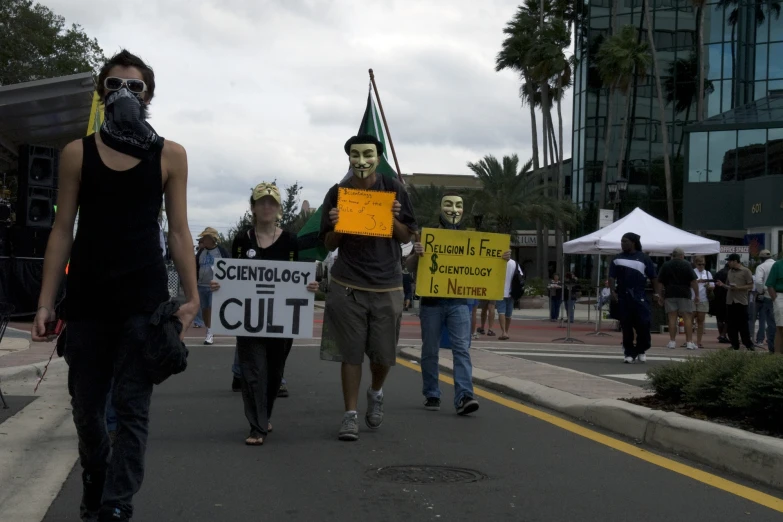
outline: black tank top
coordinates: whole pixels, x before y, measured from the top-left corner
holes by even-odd
[[[136,314],[153,312],[159,304],[169,299],[167,273],[160,244],[160,231],[158,219],[163,197],[162,183],[161,150],[152,157],[125,171],[116,171],[107,167],[100,158],[94,134],[83,138],[83,161],[78,201],[79,209],[77,231],[72,250],[66,289],[66,314],[69,319],[111,318],[123,319]]]

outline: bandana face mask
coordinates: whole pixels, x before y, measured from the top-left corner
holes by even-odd
[[[125,86],[118,90],[109,92],[105,100],[105,117],[101,130],[101,137],[107,145],[120,152],[140,158],[149,158],[155,151],[154,145],[158,142],[159,138],[152,127],[146,122],[147,112],[146,107],[140,95],[130,92]]]
[[[356,144],[351,146],[349,154],[351,167],[355,177],[361,179],[366,179],[375,173],[380,159],[374,144]]]
[[[464,211],[463,206],[463,200],[461,196],[444,196],[441,201],[441,218],[445,223],[456,226],[461,222]]]

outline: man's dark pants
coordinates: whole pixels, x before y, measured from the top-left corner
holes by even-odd
[[[118,509],[129,518],[132,514],[132,498],[140,489],[144,474],[144,458],[147,441],[150,403],[153,385],[143,367],[143,351],[149,323],[149,315],[138,315],[124,321],[71,321],[67,322],[65,359],[69,366],[68,387],[72,399],[73,415],[79,441],[79,452],[85,486],[80,516],[85,520],[97,520],[99,509],[103,518]],[[105,416],[107,395],[110,390],[117,417],[117,431],[113,449],[110,445]]]
[[[645,300],[635,299],[630,296],[624,296],[619,298],[618,307],[618,313],[623,335],[623,341],[624,355],[635,358],[640,354],[644,354],[651,346],[651,337],[650,328],[651,316],[649,303]],[[636,343],[634,343],[634,331],[636,335]]]
[[[748,316],[748,305],[736,303],[727,304],[727,314],[728,336],[733,349],[738,350],[740,346],[740,337],[745,347],[751,350],[755,347],[750,336]]]

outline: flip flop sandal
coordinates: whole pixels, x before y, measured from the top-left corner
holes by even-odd
[[[507,340],[510,338],[507,336],[502,336],[498,337],[498,340]]]
[[[249,446],[259,446],[263,445],[264,441],[263,437],[249,437],[245,440],[245,444]]]
[[[494,331],[490,330],[488,330],[487,335],[490,336],[496,336],[496,333]]]

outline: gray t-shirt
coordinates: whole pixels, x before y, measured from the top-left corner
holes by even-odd
[[[392,237],[389,238],[343,234],[339,247],[339,254],[335,261],[330,274],[337,282],[351,287],[373,291],[381,291],[402,288],[401,249],[400,243]],[[402,184],[396,180],[378,174],[376,184],[368,190],[391,191],[396,192],[396,199],[402,204],[398,220],[412,230],[418,230],[410,199]],[[321,209],[322,215],[319,239],[324,240],[327,233],[334,230],[329,218],[329,211],[337,206],[338,194],[338,187],[354,188],[349,179],[331,188],[325,198]]]
[[[198,259],[198,286],[209,286],[211,281],[213,280],[213,270],[212,268],[216,260],[222,258],[219,248],[216,247],[212,249],[205,249],[200,252]]]

